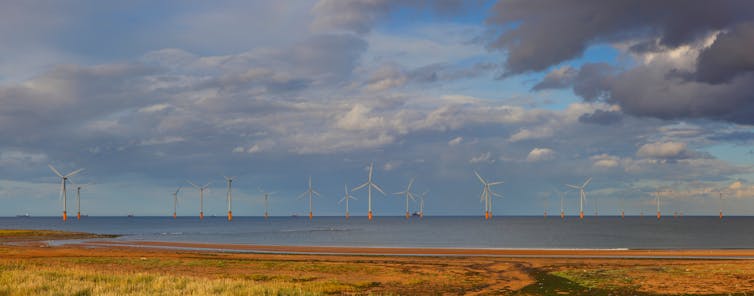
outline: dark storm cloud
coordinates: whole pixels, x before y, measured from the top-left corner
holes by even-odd
[[[725,83],[729,82],[737,76],[754,72],[754,23],[747,23],[734,27],[729,31],[720,34],[717,39],[710,47],[703,50],[699,55],[696,74],[696,80],[714,84]]]
[[[601,42],[625,40],[641,38],[659,38],[659,44],[666,47],[675,47],[688,43],[713,30],[722,30],[740,22],[754,19],[754,2],[735,0],[710,2],[702,0],[639,1],[627,0],[612,1],[590,0],[573,1],[519,0],[501,0],[493,7],[488,23],[501,26],[502,33],[489,43],[490,48],[502,50],[508,55],[505,64],[506,74],[518,74],[526,72],[545,70],[551,66],[581,56],[588,46]]]
[[[609,125],[620,123],[623,119],[622,113],[618,111],[607,111],[598,109],[591,113],[586,113],[582,115],[578,118],[579,122],[590,124]]]
[[[573,87],[573,92],[588,101],[601,100],[621,106],[624,112],[635,115],[669,119],[702,118],[749,124],[754,123],[754,53],[754,1],[716,1],[713,6],[709,1],[530,1],[504,1],[497,2],[488,21],[502,30],[498,37],[489,43],[490,47],[505,52],[507,57],[503,76],[542,71],[569,60],[580,57],[589,46],[608,43],[628,45],[628,50],[642,60],[620,68],[604,63],[587,63],[577,70],[553,70],[531,89],[535,91],[551,88]]]

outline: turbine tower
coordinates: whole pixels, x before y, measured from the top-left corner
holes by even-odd
[[[65,175],[62,174],[55,168],[49,163],[48,166],[57,176],[61,178],[61,196],[63,200],[63,213],[62,215],[63,221],[67,221],[67,195],[66,184],[69,178],[79,173],[84,170],[83,168],[76,170]]]
[[[344,185],[344,197],[338,202],[339,204],[345,201],[346,210],[345,213],[345,218],[348,219],[350,218],[349,209],[349,201],[350,199],[357,200],[356,198],[350,195],[347,185]]]
[[[195,188],[198,190],[199,190],[200,196],[200,219],[202,219],[204,218],[203,209],[203,194],[206,189],[208,189],[208,186],[212,183],[210,182],[203,186],[199,186],[190,181],[186,181],[189,183]]]
[[[309,206],[309,220],[313,219],[313,215],[312,202],[313,195],[315,195],[319,197],[320,195],[317,191],[312,188],[312,182],[311,175],[308,180],[308,187],[307,191],[306,191],[299,196],[299,200],[300,199],[304,197],[308,194]]]
[[[409,199],[416,201],[415,200],[413,193],[411,192],[411,188],[413,184],[415,179],[413,177],[408,184],[408,185],[405,191],[397,192],[393,194],[398,195],[405,195],[406,199],[406,210],[405,215],[406,219],[410,219],[409,204]]]
[[[267,219],[269,218],[269,196],[274,194],[276,192],[268,192],[264,191],[260,188],[257,189],[264,195],[264,203],[265,207],[264,218]]]
[[[565,217],[564,212],[564,198],[567,193],[567,190],[566,192],[555,189],[560,198],[560,217],[563,221]]]
[[[719,196],[719,219],[722,220],[723,218],[723,198],[722,191],[720,191],[718,192]]]
[[[71,182],[72,184],[76,186],[76,190],[77,196],[76,194],[77,213],[77,220],[80,220],[81,218],[80,203],[80,193],[82,188],[84,188],[84,186],[88,186],[93,185],[90,183],[82,185],[80,184],[75,184],[72,180]]]
[[[173,218],[176,219],[177,217],[177,208],[178,198],[178,194],[182,187],[180,185],[175,192],[173,194],[174,207]]]
[[[480,200],[484,201],[485,205],[485,220],[492,218],[492,201],[491,197],[494,196],[501,197],[503,196],[491,190],[491,186],[499,185],[503,183],[503,181],[492,182],[488,182],[483,178],[479,175],[477,171],[474,172],[476,176],[483,185],[483,190],[481,195]]]
[[[423,212],[424,200],[428,192],[426,191],[420,195],[419,206],[419,215],[420,219],[423,218]]]
[[[567,186],[579,190],[579,215],[580,219],[584,219],[583,208],[584,204],[586,200],[586,194],[584,189],[587,187],[590,182],[592,178],[590,177],[580,186],[568,184],[565,185]]]
[[[657,216],[656,216],[659,221],[661,217],[660,202],[660,193],[659,191],[655,193],[656,201],[657,212]]]
[[[373,161],[370,164],[367,182],[354,188],[352,191],[356,191],[366,187],[368,192],[368,219],[371,220],[373,219],[372,205],[371,198],[371,189],[373,188],[377,190],[384,195],[385,195],[384,191],[376,184],[373,181]]]
[[[228,209],[228,216],[227,214],[228,221],[232,221],[233,218],[232,213],[232,183],[235,178],[236,177],[230,177],[224,176],[224,177],[227,182],[227,193],[226,198]]]

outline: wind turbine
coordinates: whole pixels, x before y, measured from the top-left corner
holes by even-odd
[[[405,215],[406,219],[410,219],[409,204],[409,199],[416,201],[415,200],[413,193],[411,192],[411,188],[414,182],[414,178],[412,178],[408,184],[408,185],[405,191],[397,192],[393,194],[398,195],[405,195],[406,199],[406,210]]]
[[[586,200],[586,194],[584,189],[587,187],[590,182],[592,178],[590,177],[580,186],[568,184],[565,185],[567,186],[579,190],[579,210],[580,208],[579,215],[580,219],[584,218],[583,210],[583,206]]]
[[[64,203],[63,216],[62,214],[63,221],[67,221],[67,197],[66,184],[69,178],[79,173],[84,170],[83,168],[76,170],[65,175],[62,174],[55,168],[49,163],[48,166],[55,174],[61,178],[61,195]]]
[[[81,190],[84,186],[88,186],[92,185],[91,183],[85,184],[76,184],[72,181],[71,180],[72,185],[74,185],[76,186],[76,190],[77,196],[76,194],[77,213],[77,220],[80,220],[81,218],[80,203],[80,194]]]
[[[203,186],[199,186],[190,181],[186,181],[189,183],[195,188],[198,190],[199,190],[200,196],[200,219],[202,219],[204,218],[203,209],[203,196],[204,190],[208,189],[208,186],[212,183],[210,182]]]
[[[235,177],[230,177],[224,176],[224,177],[227,182],[227,194],[226,198],[228,207],[228,221],[232,221],[233,218],[232,213],[232,183]]]
[[[372,205],[371,198],[371,189],[373,188],[377,190],[384,195],[385,195],[384,191],[376,184],[373,181],[373,161],[370,164],[367,182],[354,188],[352,191],[356,191],[366,187],[368,192],[368,219],[371,220],[373,219]]]
[[[491,197],[494,196],[501,197],[503,196],[491,190],[491,186],[499,185],[503,183],[502,181],[492,182],[488,182],[483,178],[479,175],[477,171],[474,172],[476,176],[483,185],[483,191],[480,198],[482,200],[485,202],[485,220],[490,219],[492,215],[492,202]]]
[[[424,200],[428,192],[426,191],[420,195],[419,206],[419,215],[420,219],[423,218],[423,212]]]
[[[563,221],[565,217],[564,212],[564,200],[565,194],[566,196],[568,192],[566,191],[562,191],[555,189],[560,198],[560,216]]]
[[[306,191],[299,196],[299,200],[300,199],[304,197],[308,194],[309,198],[309,220],[313,219],[312,203],[312,199],[313,195],[320,196],[320,195],[317,191],[312,188],[312,182],[311,175],[308,180],[308,187],[307,191]]]
[[[344,185],[344,197],[337,203],[341,204],[344,200],[345,202],[346,207],[345,218],[348,219],[350,218],[349,209],[349,201],[350,199],[357,200],[356,198],[350,195],[347,185]]]
[[[718,191],[719,197],[719,209],[720,207],[719,214],[719,219],[722,220],[723,218],[723,198],[722,191]]]
[[[264,191],[260,188],[261,189],[257,189],[264,195],[264,201],[265,207],[264,218],[267,219],[269,218],[269,196],[274,194],[276,192],[268,192]]]
[[[178,198],[178,194],[182,187],[180,185],[175,192],[173,194],[174,207],[173,218],[176,219],[177,217],[177,208]]]
[[[661,200],[661,196],[662,192],[668,192],[668,190],[663,191],[659,191],[659,190],[655,192],[656,204],[657,210],[657,214],[656,216],[659,221],[661,218],[661,206],[660,208]],[[672,192],[672,191],[673,190],[669,191]]]

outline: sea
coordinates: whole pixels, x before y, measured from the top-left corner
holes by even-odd
[[[665,217],[659,220],[652,216],[623,218],[611,216],[585,217],[582,221],[576,217],[542,217],[498,216],[486,221],[483,217],[426,216],[422,219],[399,217],[377,217],[371,221],[364,217],[314,217],[313,221],[305,217],[234,217],[232,222],[223,217],[206,217],[202,220],[195,217],[84,217],[80,220],[70,219],[64,223],[60,217],[0,217],[0,229],[45,229],[121,235],[115,240],[244,244],[257,245],[389,247],[505,249],[754,249],[754,217],[703,217],[699,216]]]

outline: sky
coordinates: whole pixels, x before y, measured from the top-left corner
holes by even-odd
[[[200,194],[186,180],[211,186],[205,197],[205,214],[225,214],[225,176],[234,176],[234,216],[263,215],[262,191],[274,192],[269,205],[272,215],[306,214],[308,202],[297,197],[306,190],[309,176],[321,196],[314,199],[314,215],[342,215],[344,185],[353,188],[365,182],[370,162],[375,162],[374,181],[389,194],[373,196],[375,215],[403,215],[406,200],[392,193],[402,191],[413,177],[416,196],[426,192],[426,215],[483,215],[482,188],[473,171],[492,181],[505,181],[493,189],[504,197],[494,200],[494,215],[536,215],[559,212],[561,191],[567,215],[578,211],[578,195],[564,184],[580,184],[590,177],[585,212],[603,215],[653,213],[655,196],[660,195],[664,212],[678,211],[690,215],[716,215],[721,207],[728,215],[754,215],[754,50],[754,3],[748,1],[650,0],[506,1],[402,0],[232,1],[64,1],[3,1],[0,10],[0,217],[26,213],[37,216],[60,215],[60,179],[47,167],[50,163],[63,173],[85,168],[71,180],[82,185],[82,213],[92,215],[172,215],[172,193],[180,186],[178,215],[198,215]],[[350,202],[352,216],[367,214],[366,191],[352,192],[358,200]],[[73,197],[69,190],[69,212],[75,212]]]

